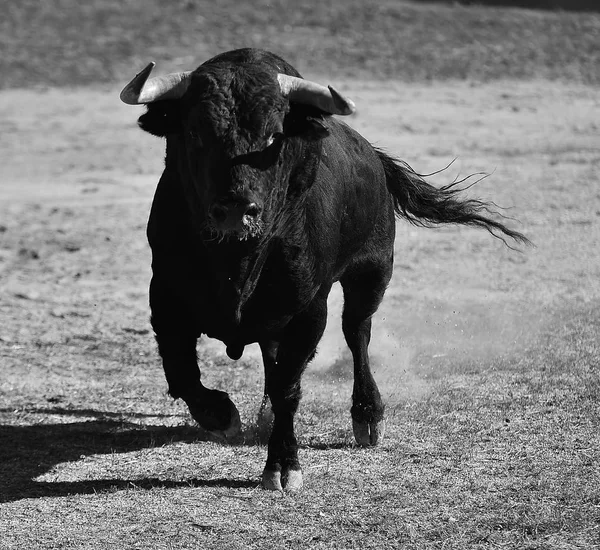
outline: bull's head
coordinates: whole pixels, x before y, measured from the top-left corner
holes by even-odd
[[[323,115],[334,114],[347,115],[354,112],[354,104],[333,89],[276,70],[277,65],[207,62],[196,70],[149,79],[154,63],[148,65],[122,90],[121,99],[128,104],[148,104],[148,112],[140,118],[140,126],[151,133],[167,137],[167,164],[175,161],[192,212],[204,227],[220,236],[241,239],[259,236],[266,225],[272,222],[287,195],[290,178],[298,162],[306,162],[304,148],[329,134]]]

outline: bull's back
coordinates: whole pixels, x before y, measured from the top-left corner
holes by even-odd
[[[324,254],[335,257],[333,268],[337,280],[348,265],[361,261],[366,255],[379,253],[390,248],[393,244],[395,223],[392,198],[387,188],[384,168],[376,152],[369,142],[356,131],[333,117],[329,122],[332,134],[323,140],[322,158],[316,182],[312,189],[308,206],[312,215],[327,223],[319,224],[319,220],[315,220],[314,226],[320,226],[326,238]]]

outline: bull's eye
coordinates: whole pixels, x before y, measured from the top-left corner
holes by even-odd
[[[280,132],[275,132],[268,137],[266,141],[266,147],[270,147],[277,142],[281,141],[283,138],[283,134]]]

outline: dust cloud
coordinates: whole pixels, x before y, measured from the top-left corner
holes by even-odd
[[[369,348],[373,372],[383,397],[389,407],[406,401],[424,398],[438,381],[448,373],[460,372],[466,369],[483,371],[492,368],[496,360],[521,353],[525,347],[535,339],[549,319],[550,313],[539,306],[512,301],[507,302],[488,300],[483,303],[476,298],[454,294],[452,299],[398,296],[392,291],[374,316],[371,343]],[[341,331],[341,318],[343,303],[341,288],[336,284],[329,297],[328,325],[315,357],[308,371],[333,382],[352,380],[352,358]]]
[[[396,292],[400,283],[392,283],[378,311],[373,317],[372,335],[369,350],[373,372],[387,407],[398,405],[407,401],[425,398],[439,381],[450,374],[491,369],[497,360],[519,354],[537,337],[552,315],[549,309],[526,303],[473,296],[472,290],[459,291],[454,288],[449,294],[412,296]],[[335,284],[328,299],[328,323],[315,357],[307,369],[307,376],[334,383],[351,383],[353,379],[352,358],[342,333],[343,296],[340,284]],[[205,353],[216,360],[228,362],[224,344],[216,340],[203,338],[201,345]],[[258,343],[245,347],[243,361],[262,372],[262,358]]]

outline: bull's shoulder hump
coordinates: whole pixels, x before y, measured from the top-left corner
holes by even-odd
[[[343,166],[354,167],[360,166],[362,171],[367,170],[373,173],[374,176],[383,175],[383,168],[376,151],[369,141],[356,130],[344,122],[332,116],[328,121],[330,132],[330,136],[324,140],[324,161],[332,168]]]

